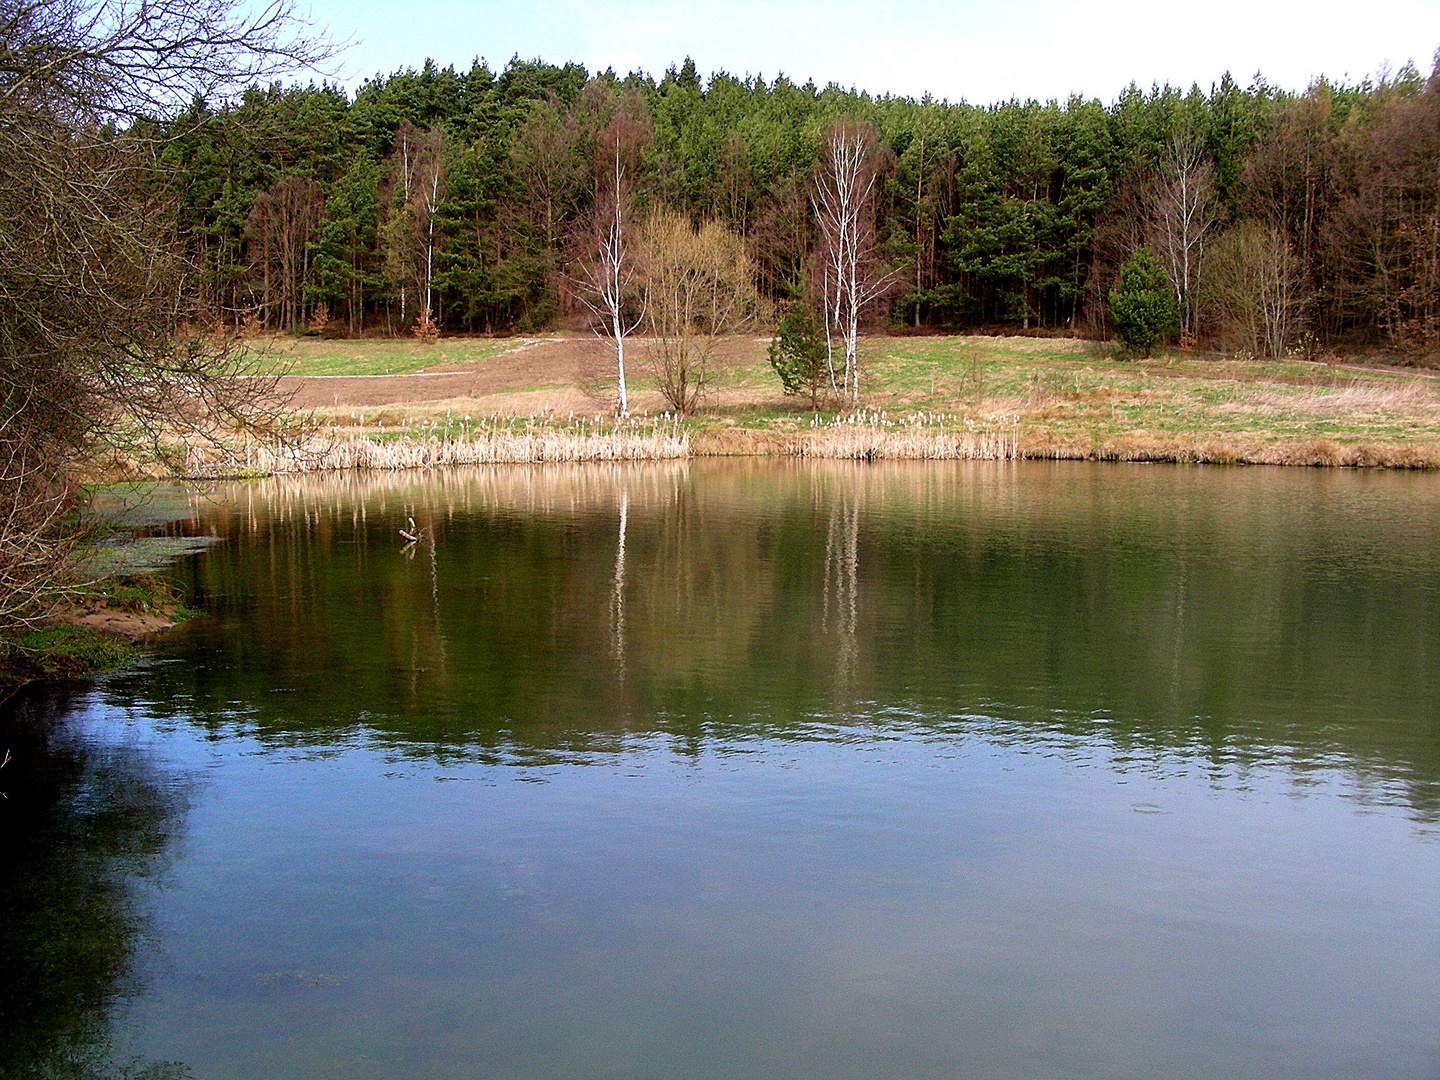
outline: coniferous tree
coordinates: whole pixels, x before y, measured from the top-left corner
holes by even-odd
[[[1167,336],[1178,331],[1180,325],[1178,304],[1164,268],[1147,246],[1135,250],[1121,269],[1118,286],[1109,296],[1116,329],[1125,345],[1145,357],[1150,357],[1152,348]]]

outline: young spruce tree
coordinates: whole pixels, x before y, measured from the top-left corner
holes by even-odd
[[[1143,357],[1150,357],[1153,346],[1179,329],[1179,312],[1174,294],[1163,268],[1146,245],[1134,251],[1121,269],[1118,287],[1110,293],[1111,312],[1115,328],[1128,350],[1139,352]]]

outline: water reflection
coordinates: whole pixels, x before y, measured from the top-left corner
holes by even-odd
[[[198,1076],[721,1076],[1334,1077],[1435,1074],[1440,716],[1440,555],[1432,546],[1440,493],[1435,477],[1252,470],[1019,465],[819,466],[716,462],[275,481],[224,488],[196,499],[196,522],[227,539],[182,569],[204,614],[51,719],[81,713],[93,738],[45,745],[76,780],[52,793],[14,864],[76,885],[7,893],[20,925],[65,925],[72,895],[101,896],[102,961],[55,1002],[21,986],[4,1004],[25,1045],[52,1070],[104,1051],[106,1014],[140,1054],[194,1062]],[[187,813],[186,851],[163,889],[145,891],[170,850],[184,790],[166,774],[205,775]],[[164,957],[146,966],[135,959],[148,896]],[[125,829],[91,828],[98,804],[143,808]],[[114,728],[146,742],[164,767],[116,751]],[[118,1010],[141,976],[148,993]]]
[[[610,611],[612,632],[614,639],[613,649],[615,658],[617,679],[623,686],[625,669],[625,549],[628,519],[629,493],[628,488],[622,488],[615,559],[615,572]]]
[[[1194,753],[1220,766],[1285,759],[1302,768],[1340,761],[1383,791],[1396,782],[1427,817],[1440,809],[1440,561],[1431,539],[1440,520],[1440,487],[1431,476],[1296,471],[971,464],[795,465],[741,461],[281,479],[221,489],[197,501],[197,514],[230,541],[192,563],[190,583],[209,612],[161,648],[186,660],[114,688],[215,723],[236,723],[278,741],[327,741],[351,731],[426,753],[535,757],[609,751],[629,737],[658,731],[689,740],[841,736],[848,727],[1111,748],[1123,764]],[[406,557],[396,555],[407,516],[421,524],[424,539]]]
[[[0,736],[11,756],[0,776],[0,932],[0,1075],[7,1077],[176,1077],[188,1075],[180,1065],[129,1060],[112,1045],[112,1018],[119,1004],[142,990],[134,970],[148,922],[143,890],[167,866],[186,807],[186,787],[160,771],[143,751],[98,745],[82,737],[70,720],[72,700],[67,689],[29,687],[0,711]]]
[[[827,632],[834,634],[839,641],[836,684],[847,689],[853,685],[857,646],[856,634],[858,618],[859,508],[845,491],[832,502],[829,512],[829,523],[826,538],[822,624]]]

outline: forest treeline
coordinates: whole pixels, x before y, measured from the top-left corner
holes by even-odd
[[[607,157],[601,134],[626,109],[644,131],[633,188],[637,206],[723,222],[744,237],[764,294],[783,299],[805,285],[817,239],[811,186],[827,130],[842,116],[874,127],[882,156],[873,212],[877,254],[890,271],[888,292],[871,314],[907,326],[1110,329],[1109,296],[1125,258],[1144,244],[1161,253],[1180,300],[1182,334],[1192,338],[1230,329],[1263,350],[1266,329],[1226,323],[1226,286],[1201,287],[1222,268],[1263,290],[1267,272],[1280,277],[1288,329],[1312,341],[1425,345],[1436,340],[1440,301],[1440,66],[1427,78],[1410,65],[1392,76],[1348,86],[1319,81],[1301,94],[1224,78],[1210,91],[1131,87],[1115,101],[1009,102],[982,107],[716,74],[703,81],[691,60],[658,79],[515,59],[498,72],[479,61],[466,72],[434,65],[373,78],[351,95],[329,85],[255,87],[216,112],[200,102],[164,123],[163,179],[179,202],[182,238],[193,259],[195,297],[220,320],[294,331],[328,318],[331,333],[407,332],[428,305],[445,332],[526,331],[578,312],[568,268],[582,256]]]

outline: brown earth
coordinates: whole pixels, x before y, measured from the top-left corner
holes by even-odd
[[[136,612],[106,607],[104,600],[86,600],[80,602],[73,608],[56,616],[56,621],[87,627],[135,641],[152,634],[167,630],[175,625],[176,620],[164,612]]]
[[[461,402],[479,412],[528,413],[547,409],[585,411],[611,407],[607,394],[613,394],[613,350],[594,336],[526,339],[501,354],[457,364],[447,363],[415,373],[400,375],[283,377],[279,386],[296,408],[328,410]],[[766,338],[732,338],[719,342],[709,364],[718,382],[725,382],[725,371],[765,364]],[[632,408],[659,411],[666,407],[662,396],[651,387],[644,338],[633,337],[627,340],[627,377],[632,386]],[[753,395],[717,386],[715,396],[747,403]],[[778,398],[778,391],[763,395]]]

